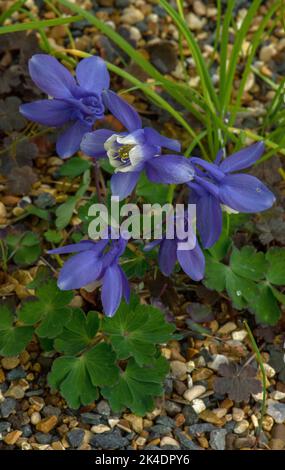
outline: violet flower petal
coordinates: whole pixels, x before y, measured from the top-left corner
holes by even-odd
[[[258,142],[254,144],[233,154],[225,159],[219,166],[220,170],[221,170],[225,173],[234,172],[238,170],[242,170],[247,168],[254,164],[262,155],[264,153],[265,147],[263,142]]]
[[[184,272],[192,279],[196,281],[200,280],[204,277],[205,265],[205,258],[203,253],[197,241],[195,248],[191,250],[181,250],[177,249],[177,258],[180,265]]]
[[[111,190],[113,196],[118,196],[120,200],[125,198],[130,195],[136,185],[140,175],[140,172],[134,172],[125,172],[124,173],[120,172],[113,174],[111,178]]]
[[[101,94],[103,89],[108,89],[110,84],[110,77],[104,60],[97,56],[93,56],[84,59],[79,62],[76,68],[76,77],[79,84],[82,88],[91,92]]]
[[[140,117],[134,108],[121,98],[115,93],[109,90],[104,90],[102,94],[104,104],[108,109],[124,126],[129,132],[131,132],[142,127],[142,123]]]
[[[187,182],[193,179],[194,175],[194,170],[192,166],[186,158],[182,156],[178,155],[161,155],[151,159],[146,162],[146,174],[150,181],[158,183],[171,184],[178,184]]]
[[[58,283],[58,287],[62,290],[66,290],[77,289],[85,286],[98,279],[101,273],[102,263],[95,252],[92,250],[88,250],[77,254],[73,256],[66,261],[59,274]]]
[[[245,174],[234,174],[232,175],[227,175],[222,182],[219,189],[220,199],[222,203],[239,212],[251,213],[263,211],[272,207],[275,201],[275,196],[260,180],[253,176]]]
[[[176,240],[164,239],[163,239],[160,245],[159,256],[159,266],[162,273],[166,276],[170,276],[175,266],[175,265],[177,258],[177,244]]]
[[[45,125],[54,127],[63,125],[65,123],[70,120],[70,118],[72,111],[72,107],[65,102],[60,100],[54,99],[45,99],[29,103],[22,104],[19,109],[22,115],[28,119],[35,122]]]
[[[29,72],[34,83],[43,91],[50,96],[57,98],[65,98],[72,97],[73,92],[77,86],[74,78],[71,74],[58,60],[51,56],[46,54],[35,54],[29,61]]]
[[[90,132],[90,126],[80,121],[77,121],[74,123],[59,136],[56,145],[56,149],[59,156],[64,159],[69,157],[79,150],[82,139],[85,133]]]
[[[104,310],[104,312],[108,317],[112,317],[115,313],[119,306],[121,301],[123,288],[122,283],[122,279],[121,272],[117,264],[113,264],[107,268],[103,277],[103,284],[101,293],[101,297]]]
[[[84,135],[80,146],[81,150],[87,155],[91,157],[101,158],[107,156],[106,151],[104,147],[105,142],[110,136],[114,134],[114,132],[110,130],[106,129],[98,129],[93,132],[89,132]]]

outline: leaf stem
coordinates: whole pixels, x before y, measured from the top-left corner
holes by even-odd
[[[262,426],[266,408],[266,375],[265,370],[260,352],[254,337],[248,324],[246,320],[244,320],[244,324],[250,339],[252,347],[255,353],[257,362],[258,362],[261,371],[262,379],[262,398],[261,415],[259,421],[259,425],[257,431],[257,436],[259,436],[262,430]]]

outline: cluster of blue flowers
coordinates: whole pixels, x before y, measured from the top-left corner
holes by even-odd
[[[186,183],[190,189],[190,202],[197,205],[197,225],[201,242],[204,248],[210,248],[218,239],[222,230],[222,211],[224,206],[227,210],[251,213],[262,211],[272,207],[275,197],[262,182],[253,176],[236,172],[248,168],[260,158],[264,150],[263,142],[259,142],[224,159],[223,150],[219,152],[214,164],[197,157],[187,158],[179,154],[181,147],[179,142],[161,135],[152,128],[142,126],[142,121],[135,109],[109,89],[110,79],[105,63],[100,57],[91,57],[82,60],[77,66],[74,78],[68,70],[53,57],[43,54],[38,54],[33,56],[29,63],[29,70],[34,83],[52,99],[46,99],[22,105],[19,110],[26,118],[44,125],[59,127],[65,126],[57,141],[56,148],[60,158],[68,158],[80,149],[88,156],[96,158],[108,158],[114,172],[111,178],[111,193],[124,200],[132,192],[138,181],[140,175],[144,170],[151,183],[177,184]],[[60,273],[58,283],[60,289],[65,290],[89,286],[102,285],[102,302],[106,316],[111,316],[115,313],[123,295],[128,302],[130,291],[128,281],[119,264],[119,259],[126,247],[126,241],[121,238],[117,240],[84,241],[48,252],[53,254],[78,253],[66,262]],[[197,240],[194,249],[179,251],[177,239],[170,240],[165,238],[150,244],[148,248],[159,245],[159,263],[161,271],[166,275],[170,275],[177,260],[185,273],[195,280],[200,280],[204,277],[205,259]],[[112,113],[122,124],[126,130],[120,134],[107,129],[98,129],[93,131],[94,123],[103,118],[106,111]],[[174,153],[161,153],[164,148]]]

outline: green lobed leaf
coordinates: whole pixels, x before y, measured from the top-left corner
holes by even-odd
[[[258,294],[258,288],[256,284],[252,281],[248,279],[244,279],[236,274],[229,268],[227,268],[226,277],[226,288],[227,292],[233,303],[234,307],[241,309],[247,307],[247,305],[255,301]]]
[[[77,408],[82,405],[86,405],[98,398],[98,391],[97,386],[110,386],[118,380],[119,370],[115,363],[116,356],[109,345],[102,343],[97,345],[79,357],[71,356],[64,356],[56,359],[53,364],[52,369],[48,377],[49,384],[54,389],[58,389],[72,408]]]
[[[55,339],[55,349],[68,355],[77,354],[88,346],[94,338],[99,328],[99,318],[97,312],[91,311],[86,316],[80,308],[72,310],[70,319],[59,336]]]
[[[5,306],[0,306],[0,355],[7,356],[13,356],[18,354],[24,350],[27,344],[31,341],[34,330],[33,327],[21,326],[13,326],[13,315],[9,308]]]
[[[126,407],[136,414],[142,416],[153,409],[154,405],[154,397],[161,395],[163,393],[163,389],[162,385],[169,368],[168,363],[165,358],[159,357],[158,359],[154,359],[150,365],[141,367],[132,359],[129,360],[125,371],[121,373],[119,380],[113,387],[106,387],[102,389],[102,393],[110,402],[113,411],[118,412]]]
[[[247,279],[251,280],[256,281],[260,280],[264,278],[267,267],[267,263],[264,254],[261,252],[257,252],[253,247],[249,246],[245,246],[240,250],[234,248],[231,255],[230,262],[231,269],[238,275]]]
[[[29,265],[34,263],[39,257],[41,253],[40,240],[37,234],[33,232],[29,231],[24,234],[11,234],[7,236],[6,241],[11,251],[15,253],[13,257],[15,263],[19,265]]]
[[[266,254],[266,258],[269,264],[266,276],[267,280],[273,284],[278,285],[285,285],[285,248],[280,248],[274,247],[269,249],[269,250]]]
[[[49,242],[57,244],[60,243],[60,242],[62,239],[63,238],[61,233],[55,230],[49,229],[44,234],[44,238]]]
[[[113,347],[116,352],[119,359],[126,359],[133,356],[135,360],[139,365],[147,364],[151,361],[157,350],[155,345],[164,343],[170,340],[175,329],[175,326],[166,322],[163,314],[157,309],[148,305],[137,305],[135,308],[131,305],[127,305],[124,301],[113,318],[104,318],[102,328],[105,333],[110,336],[110,340]]]
[[[222,263],[217,260],[209,255],[207,253],[205,257],[206,261],[206,266],[204,283],[206,287],[210,289],[215,290],[219,292],[223,291],[225,289],[226,281],[226,271],[227,267]]]
[[[59,290],[54,280],[52,280],[47,283],[40,286],[36,291],[37,299],[25,302],[19,314],[19,319],[28,325],[33,325],[40,322],[35,332],[41,337],[55,338],[60,333],[70,318],[71,310],[68,305],[73,296],[72,292]]]
[[[168,186],[164,184],[159,184],[150,182],[146,177],[145,173],[142,173],[139,179],[138,183],[136,187],[136,192],[137,196],[143,197],[146,201],[150,203],[154,203],[165,204],[167,198]]]
[[[92,166],[91,162],[90,162],[79,157],[76,156],[66,161],[60,168],[59,172],[61,176],[67,176],[73,178],[74,178],[82,174]]]
[[[260,288],[260,292],[254,307],[254,311],[256,315],[257,319],[260,323],[264,323],[272,325],[276,324],[280,317],[281,317],[281,313],[279,308],[275,297],[270,287],[271,286],[264,285]]]

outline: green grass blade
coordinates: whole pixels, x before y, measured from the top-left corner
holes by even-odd
[[[226,85],[227,79],[227,59],[229,40],[229,29],[231,21],[233,8],[234,8],[235,0],[230,0],[227,5],[226,11],[223,20],[223,24],[221,37],[220,48],[220,69],[219,90],[219,94],[221,102],[223,102],[225,94]]]
[[[213,111],[219,108],[219,102],[208,70],[200,49],[192,33],[185,22],[171,5],[165,0],[160,0],[160,3],[168,14],[169,14],[183,35],[186,40],[196,65],[197,71],[200,78],[204,96]]]
[[[24,23],[20,23],[12,25],[4,26],[0,27],[0,35],[3,34],[17,32],[19,31],[38,30],[48,27],[50,27],[67,24],[80,21],[82,20],[82,16],[76,15],[77,16],[72,16],[47,20],[38,20],[30,22]]]
[[[2,25],[5,21],[13,15],[13,13],[20,9],[27,1],[28,0],[19,0],[14,3],[5,11],[0,15],[0,25]]]
[[[233,88],[233,83],[235,75],[240,52],[242,47],[243,42],[252,23],[253,19],[256,14],[262,0],[253,0],[253,1],[237,33],[233,48],[229,62],[226,72],[226,81],[224,91],[221,97],[221,103],[222,115],[225,115],[230,101]]]

